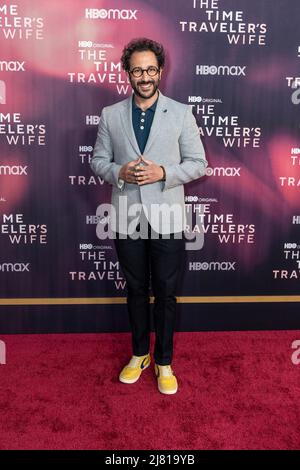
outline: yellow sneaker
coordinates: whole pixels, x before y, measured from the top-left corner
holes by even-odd
[[[149,352],[147,355],[141,356],[135,356],[134,354],[128,364],[124,367],[119,376],[119,380],[123,383],[131,384],[136,382],[139,378],[143,370],[149,366],[151,361]]]
[[[174,394],[177,392],[178,386],[177,380],[172,369],[170,365],[166,365],[164,366],[155,364],[155,373],[157,378],[159,391],[164,394]]]

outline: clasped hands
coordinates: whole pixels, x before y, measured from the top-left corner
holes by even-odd
[[[162,179],[164,175],[163,169],[160,166],[149,160],[147,160],[141,155],[138,159],[134,160],[123,165],[119,173],[119,178],[120,178],[129,183],[134,183],[140,185],[142,185],[156,182]],[[134,167],[141,163],[141,165],[137,168]]]

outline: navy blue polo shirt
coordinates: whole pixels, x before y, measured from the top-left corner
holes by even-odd
[[[136,139],[138,143],[141,154],[143,154],[148,138],[153,120],[158,100],[158,99],[154,102],[152,106],[145,111],[144,111],[136,105],[134,98],[134,93],[132,99],[132,121]]]

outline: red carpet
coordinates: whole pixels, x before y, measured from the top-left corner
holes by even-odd
[[[175,355],[173,367],[178,377],[179,391],[175,396],[164,396],[158,392],[152,366],[145,371],[139,382],[132,385],[120,384],[117,379],[120,369],[127,361],[131,352],[129,333],[107,334],[30,335],[0,336],[7,346],[7,365],[0,365],[1,382],[0,393],[0,449],[159,449],[300,449],[300,365],[293,365],[291,343],[300,337],[300,331],[274,331],[269,332],[243,332],[175,333]]]

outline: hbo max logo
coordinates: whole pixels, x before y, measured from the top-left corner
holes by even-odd
[[[0,272],[23,272],[25,271],[30,272],[30,263],[1,263],[0,266]]]
[[[85,18],[90,19],[113,19],[130,20],[132,19],[137,20],[137,16],[136,15],[138,10],[129,10],[121,9],[123,10],[115,9],[96,9],[86,8],[85,11]]]
[[[231,66],[201,65],[196,65],[196,75],[211,75],[232,76],[245,76],[245,72],[246,66]]]

